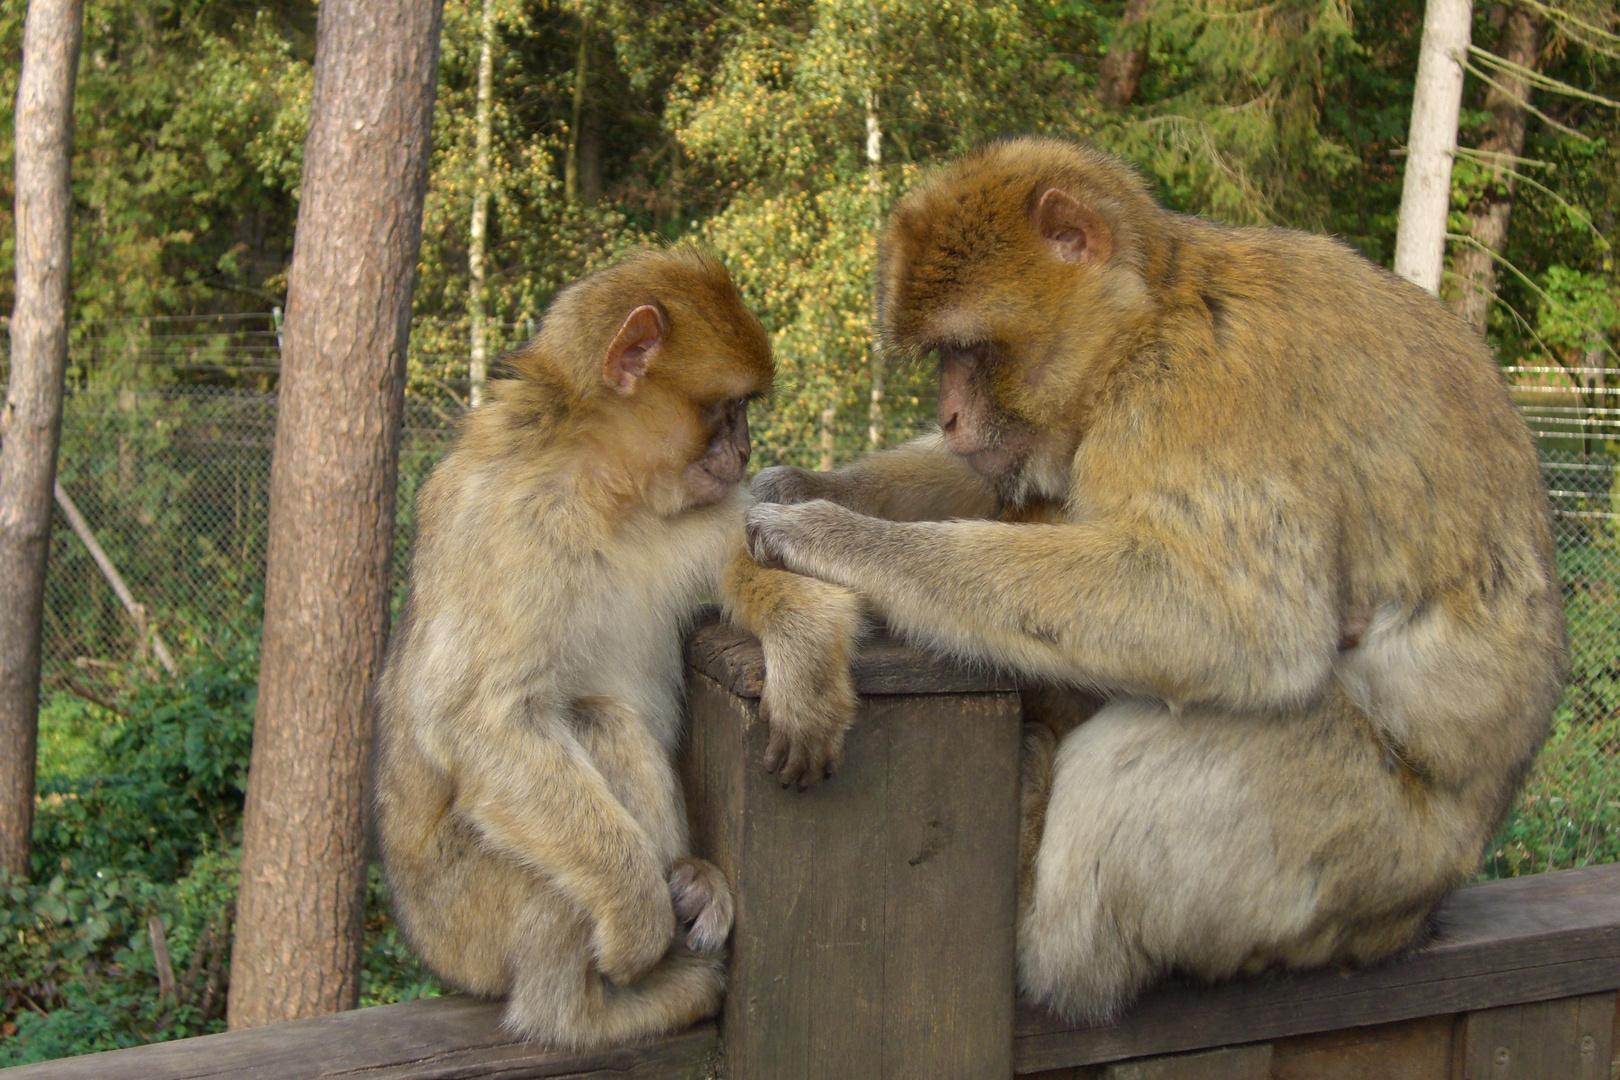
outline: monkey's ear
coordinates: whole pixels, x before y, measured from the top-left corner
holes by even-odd
[[[664,319],[658,308],[651,305],[643,305],[634,309],[627,317],[609,346],[604,363],[604,380],[609,387],[623,395],[633,394],[638,388],[654,356],[661,345],[665,332]]]
[[[1114,250],[1111,229],[1099,214],[1060,189],[1052,188],[1043,193],[1034,212],[1033,219],[1036,230],[1058,257],[1068,262],[1102,264],[1108,260]]]

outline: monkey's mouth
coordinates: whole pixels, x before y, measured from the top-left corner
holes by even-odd
[[[979,475],[987,479],[997,479],[1017,469],[1021,462],[1022,454],[1018,448],[1003,443],[963,455],[970,468]]]
[[[705,505],[723,500],[741,481],[745,472],[743,467],[727,465],[716,471],[715,464],[706,459],[689,465],[686,474],[686,485],[696,505]]]

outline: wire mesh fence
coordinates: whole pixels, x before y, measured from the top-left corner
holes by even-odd
[[[72,337],[73,384],[65,405],[59,481],[153,626],[184,654],[226,628],[253,631],[264,571],[270,465],[275,421],[279,314],[79,325]],[[1506,368],[1516,398],[1541,443],[1568,620],[1571,676],[1568,690],[1533,781],[1488,862],[1493,873],[1513,873],[1620,857],[1620,531],[1615,444],[1620,438],[1620,395],[1601,369]],[[44,628],[47,674],[142,656],[149,644],[59,507],[51,543]],[[448,447],[467,387],[456,376],[455,356],[464,356],[464,329],[434,322],[413,328],[413,391],[407,398],[400,459],[395,581],[402,590],[411,539],[415,490]],[[814,466],[846,458],[828,442],[820,446],[759,446],[758,463]],[[890,445],[912,434],[915,419],[896,419],[884,434]],[[515,345],[532,326],[499,327],[497,347]]]

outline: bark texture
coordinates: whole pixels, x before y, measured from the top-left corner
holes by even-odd
[[[1464,71],[1470,32],[1471,0],[1427,0],[1415,89],[1394,260],[1394,272],[1438,297],[1444,263],[1446,222],[1449,210],[1451,172],[1456,145]]]
[[[1106,105],[1113,108],[1123,108],[1131,103],[1145,69],[1149,46],[1145,34],[1132,31],[1145,21],[1152,10],[1153,0],[1128,0],[1112,45],[1100,68],[1098,84],[1098,97]]]
[[[411,296],[419,248],[443,0],[325,0],[320,6],[311,113],[287,308],[271,485],[264,632],[228,1015],[233,1030],[353,1008],[358,994],[366,855],[366,782],[371,722],[368,697],[387,637],[397,457]]]
[[[29,873],[33,821],[43,593],[61,420],[70,288],[72,107],[82,29],[82,0],[34,0],[28,5],[15,119],[15,302],[10,322],[11,363],[5,403],[0,414],[0,864],[17,876]]]
[[[1526,79],[1506,72],[1495,72],[1492,77],[1503,89],[1489,88],[1484,102],[1491,118],[1478,149],[1515,158],[1522,154],[1528,116],[1522,107],[1530,101],[1531,87]],[[1452,304],[1454,309],[1483,335],[1496,292],[1497,264],[1490,254],[1470,245],[1459,246],[1451,264],[1458,286]],[[1482,245],[1498,255],[1505,250],[1514,198],[1514,181],[1509,162],[1503,161],[1494,166],[1492,182],[1484,197],[1469,206],[1470,235]],[[1540,17],[1516,7],[1506,14],[1497,49],[1499,56],[1522,67],[1536,71],[1544,23]]]

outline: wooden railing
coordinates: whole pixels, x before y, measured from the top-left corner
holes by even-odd
[[[721,1018],[670,1038],[594,1054],[563,1054],[515,1041],[500,1028],[498,1003],[448,997],[7,1070],[5,1080],[364,1077],[373,1080],[503,1077],[638,1078],[1005,1080],[1014,1074],[1056,1080],[1609,1080],[1616,1075],[1616,991],[1620,986],[1620,866],[1586,868],[1463,888],[1441,906],[1429,945],[1380,968],[1253,979],[1214,987],[1162,986],[1115,1025],[1079,1029],[1014,1001],[1013,944],[1020,713],[1017,693],[1001,675],[959,667],[879,637],[864,647],[856,666],[863,707],[837,779],[809,793],[782,790],[759,767],[766,733],[757,711],[764,666],[757,644],[710,618],[689,642],[691,735],[684,762],[695,847],[725,870],[738,898],[730,986]]]

